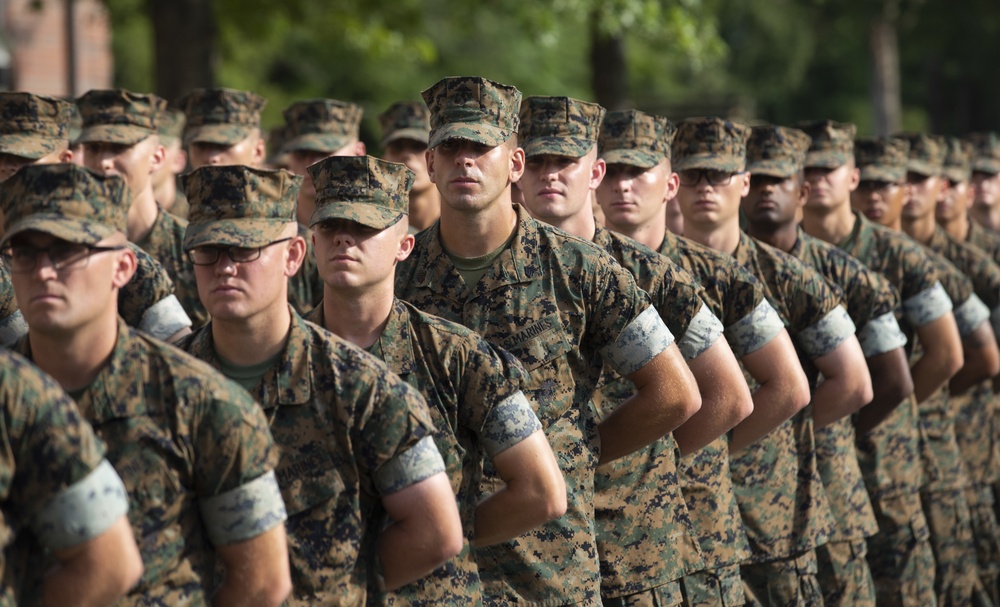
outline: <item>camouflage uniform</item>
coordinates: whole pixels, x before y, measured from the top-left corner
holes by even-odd
[[[180,110],[169,106],[160,117],[159,121],[158,132],[160,143],[167,148],[180,141],[185,127],[185,114]],[[168,206],[170,213],[179,218],[186,219],[188,214],[188,204],[186,198],[180,188],[176,188],[174,199],[171,204],[165,205],[164,201],[156,201],[162,206]],[[172,178],[176,180],[178,175],[174,174]]]
[[[27,333],[27,326],[18,308],[8,269],[0,258],[0,346],[6,347],[10,345],[22,336]]]
[[[977,575],[976,550],[972,532],[971,514],[966,496],[971,484],[958,442],[956,424],[960,402],[951,398],[946,385],[919,405],[920,420],[925,440],[925,484],[921,492],[937,566],[936,586],[939,606],[952,605],[991,604]],[[954,303],[954,313],[960,335],[964,338],[990,317],[989,308],[975,295],[973,282],[953,262],[975,272],[982,281],[983,264],[975,264],[970,252],[959,247],[938,226],[930,241],[924,244],[938,268],[942,284]],[[906,171],[925,177],[941,175],[946,151],[939,139],[925,134],[905,134],[895,137],[910,143]],[[1000,293],[987,294],[996,306]],[[989,285],[982,285],[984,291],[989,292]],[[981,261],[992,264],[984,255]]]
[[[595,477],[597,545],[601,569],[601,592],[604,605],[680,604],[682,598],[679,580],[683,575],[705,568],[677,479],[677,445],[671,433],[643,449],[599,468]],[[722,325],[702,302],[694,278],[665,257],[632,240],[597,225],[592,241],[613,256],[635,279],[640,288],[647,292],[665,324],[678,339],[678,345],[685,359],[697,357],[722,336]],[[519,143],[528,158],[545,154],[580,158],[595,147],[605,110],[598,105],[564,97],[528,97],[521,103]],[[598,417],[603,417],[635,393],[633,384],[609,368],[603,387],[593,396]],[[658,148],[646,152],[649,167],[658,163],[670,149],[663,132],[667,128],[672,133],[673,125],[664,119],[634,112],[653,136],[642,143],[656,141]]]
[[[811,413],[806,409],[730,459],[736,495],[753,553],[742,568],[744,581],[763,604],[786,605],[822,605],[822,595],[816,577],[817,567],[814,549],[828,541],[836,527],[819,475]],[[742,234],[732,257],[763,284],[765,295],[786,322],[812,387],[819,372],[808,362],[831,352],[856,331],[853,323],[840,303],[840,295],[817,274],[791,256]],[[685,120],[680,125],[673,144],[675,169],[680,170],[697,168],[736,172],[745,170],[746,143],[751,130],[743,125],[715,118]]]
[[[391,142],[399,140],[412,140],[426,144],[429,140],[430,128],[430,115],[426,104],[421,101],[415,102],[402,101],[393,104],[378,117],[382,132],[382,138],[379,145],[384,149]]]
[[[874,606],[876,601],[874,583],[865,556],[867,552],[865,539],[877,533],[878,527],[857,459],[853,419],[842,418],[816,431],[816,454],[819,470],[832,512],[839,523],[827,544],[817,548],[818,577],[827,607],[838,605],[861,607],[867,605]],[[888,281],[836,247],[805,234],[800,227],[797,240],[788,253],[819,272],[824,278],[841,289],[848,313],[858,328],[857,335],[866,359],[904,346],[906,342],[894,315],[899,296]],[[754,127],[747,149],[747,169],[754,175],[763,175],[785,179],[800,174],[811,139],[800,130],[773,126]]]
[[[530,374],[525,391],[534,406],[567,482],[568,512],[561,518],[500,545],[477,550],[486,604],[497,605],[513,602],[600,605],[599,567],[594,526],[594,474],[599,456],[597,422],[588,403],[599,382],[603,363],[608,362],[624,377],[640,369],[674,342],[671,334],[632,277],[601,249],[530,218],[521,206],[515,206],[517,224],[509,244],[475,285],[467,285],[439,241],[439,223],[418,234],[415,252],[397,268],[396,293],[417,307],[467,326],[517,357]],[[466,139],[496,147],[516,132],[520,91],[479,78],[449,78],[422,93],[431,111],[430,148],[452,138]],[[487,477],[486,486],[495,486],[497,479]]]
[[[283,113],[286,122],[281,154],[290,154],[296,151],[316,151],[329,153],[339,149],[358,136],[363,109],[356,104],[326,99],[298,101],[285,109]],[[298,233],[308,243],[305,261],[295,276],[289,281],[289,300],[300,313],[307,314],[323,298],[323,282],[318,273],[313,248],[311,235],[307,226],[301,225]]]
[[[37,160],[67,145],[72,117],[76,115],[73,104],[63,100],[21,92],[0,92],[0,114],[3,118],[0,128],[0,152]],[[119,312],[129,325],[140,329],[160,339],[164,339],[189,326],[191,322],[173,293],[173,285],[163,268],[146,253],[133,246],[137,259],[137,268],[132,280],[119,291]],[[28,330],[15,306],[12,289],[9,298],[0,295],[0,344],[10,344]],[[0,289],[11,288],[5,280]]]
[[[26,569],[41,560],[42,553],[32,553],[7,563],[8,547],[16,537],[32,534],[41,549],[47,551],[69,548],[90,540],[104,532],[128,511],[128,499],[120,478],[111,465],[103,458],[104,450],[88,424],[83,421],[77,408],[52,378],[41,372],[18,354],[0,348],[0,422],[4,429],[0,443],[0,499],[2,518],[0,526],[0,606],[17,605],[15,594],[21,582],[18,569]]]
[[[276,363],[269,368],[251,393],[261,405],[281,454],[275,473],[288,511],[287,529],[293,589],[288,605],[364,605],[370,565],[375,559],[378,533],[387,523],[380,499],[444,470],[444,464],[432,438],[433,426],[423,399],[378,360],[305,320],[290,309],[291,321],[286,344]],[[274,242],[294,220],[295,197],[302,179],[286,171],[268,171],[241,166],[205,166],[185,175],[185,187],[191,206],[191,220],[185,240],[185,249],[206,245],[258,247]],[[182,349],[220,368],[210,323],[181,342]]]
[[[465,539],[462,552],[423,579],[389,593],[378,593],[369,597],[369,604],[399,605],[481,604],[479,574],[472,552],[476,508],[480,500],[479,489],[485,457],[492,458],[542,428],[520,388],[522,369],[508,353],[492,349],[482,338],[465,327],[421,312],[406,302],[395,300],[379,339],[368,350],[425,397],[436,429],[435,440],[445,459],[446,470],[458,502]],[[309,168],[317,189],[316,208],[309,227],[331,219],[346,219],[380,231],[397,223],[408,210],[412,174],[405,166],[369,157],[328,157]],[[324,307],[318,304],[306,319],[324,327]]]
[[[92,90],[78,99],[77,104],[84,124],[78,143],[102,142],[125,145],[134,145],[157,133],[159,116],[166,109],[166,101],[154,95],[141,95],[120,89],[112,90]],[[181,245],[186,222],[166,212],[160,210],[151,231],[135,244],[144,249],[163,266],[174,283],[178,299],[195,326],[202,326],[208,317],[199,299],[192,266],[184,256]]]
[[[81,412],[108,447],[108,459],[122,476],[132,507],[129,517],[145,566],[143,577],[122,604],[207,604],[209,595],[204,583],[212,578],[214,559],[213,547],[249,540],[281,523],[286,516],[273,471],[277,455],[263,415],[246,393],[199,361],[163,343],[136,332],[119,320],[113,353],[88,386],[73,395]],[[0,189],[7,239],[26,230],[37,230],[68,241],[92,244],[125,229],[125,182],[117,177],[101,177],[74,165],[25,166]],[[24,338],[14,346],[31,359],[30,339]]]
[[[705,570],[683,577],[682,586],[686,607],[719,607],[743,604],[745,600],[739,566],[750,554],[746,533],[736,501],[730,470],[727,435],[717,439],[699,451],[682,459],[680,469],[681,488],[695,529],[706,566]],[[762,285],[731,257],[668,231],[658,251],[696,277],[703,289],[703,299],[725,328],[724,335],[738,359],[763,347],[784,328],[780,317],[764,296]]]
[[[916,399],[911,395],[874,430],[857,438],[858,457],[879,526],[879,532],[868,540],[868,561],[875,581],[878,605],[924,606],[937,604],[933,588],[934,564],[926,518],[919,499],[919,490],[922,484],[920,443]],[[897,312],[901,327],[907,336],[907,349],[913,348],[915,328],[934,321],[951,311],[952,305],[926,252],[904,235],[871,222],[855,211],[854,229],[838,246],[889,281],[900,293],[900,308]],[[806,166],[840,167],[854,151],[865,178],[898,182],[905,178],[905,171],[882,171],[877,159],[901,154],[904,165],[906,152],[888,142],[860,143],[854,150],[853,125],[839,125],[825,121],[807,126],[806,131],[814,138]]]

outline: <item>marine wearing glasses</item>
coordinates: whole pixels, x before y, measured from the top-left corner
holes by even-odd
[[[231,246],[223,245],[202,245],[187,251],[187,255],[192,264],[202,266],[216,265],[224,252],[233,263],[246,263],[254,261],[260,258],[262,249],[284,242],[291,241],[292,237],[287,237],[256,247]]]

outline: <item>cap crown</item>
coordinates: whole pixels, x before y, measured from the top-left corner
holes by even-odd
[[[538,96],[524,98],[521,104],[519,114],[520,127],[518,137],[520,146],[525,149],[527,156],[535,155],[528,150],[536,153],[557,154],[574,157],[579,157],[587,153],[597,142],[605,114],[605,109],[598,104],[578,100],[567,97]]]
[[[426,106],[423,102],[405,101],[396,102],[378,117],[382,131],[382,145],[397,139],[412,139],[425,143],[429,140],[430,124],[430,113]]]
[[[910,145],[909,149],[907,170],[921,175],[928,176],[938,175],[942,172],[945,155],[947,151],[946,142],[936,136],[925,133],[900,133],[892,137],[908,141]]]
[[[804,121],[795,125],[811,138],[811,143],[805,159],[805,167],[836,168],[845,164],[853,157],[856,128],[855,124],[838,122],[831,120]]]
[[[518,112],[521,101],[521,92],[513,86],[505,85],[480,77],[451,77],[443,79],[421,93],[429,109],[431,130],[429,146],[433,148],[446,139],[455,138],[471,140],[494,146],[498,145],[518,131],[519,123]]]
[[[811,140],[803,131],[794,128],[772,125],[754,126],[747,144],[747,170],[755,174],[779,177],[789,177],[802,171]]]
[[[890,138],[862,138],[855,141],[854,152],[856,165],[860,170],[862,180],[883,181],[899,183],[905,180],[907,168],[910,143],[904,139]]]
[[[268,170],[239,165],[206,165],[182,176],[182,184],[190,205],[189,224],[230,219],[270,219],[286,223],[295,221],[296,199],[303,179],[285,170]]]
[[[711,169],[734,172],[745,171],[747,142],[751,131],[749,126],[717,117],[687,118],[678,125],[677,133],[673,141],[673,165],[676,170],[695,169]]]
[[[373,228],[383,229],[398,220],[400,215],[408,213],[409,195],[415,176],[405,165],[387,161],[370,156],[336,156],[324,159],[308,168],[316,188],[316,210],[310,222],[313,225],[327,219],[341,218],[351,220]]]
[[[79,98],[76,103],[80,113],[84,131],[93,126],[113,126],[130,127],[144,130],[151,134],[158,131],[158,119],[167,106],[166,101],[156,95],[135,93],[124,89],[114,89],[112,90],[91,90]]]

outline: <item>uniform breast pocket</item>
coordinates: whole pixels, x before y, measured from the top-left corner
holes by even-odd
[[[345,488],[344,482],[334,463],[333,459],[324,447],[317,445],[312,445],[307,448],[296,450],[283,448],[276,474],[289,517],[316,507],[342,494]]]
[[[575,383],[566,355],[572,351],[572,346],[567,336],[559,314],[552,314],[541,319],[516,333],[506,340],[503,347],[519,360],[528,373],[525,391],[543,425],[547,427],[549,420],[558,419],[572,403],[572,395]]]
[[[116,447],[116,454],[109,453],[109,459],[118,472],[129,494],[129,517],[134,529],[142,529],[142,542],[155,541],[162,531],[176,524],[184,507],[185,493],[179,474],[184,465],[171,465],[177,455],[167,437],[159,436],[154,433],[141,433],[129,440],[105,441]]]

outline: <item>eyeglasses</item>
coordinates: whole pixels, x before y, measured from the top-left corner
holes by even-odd
[[[35,269],[40,255],[44,253],[48,258],[54,270],[60,270],[85,266],[91,255],[100,253],[125,249],[127,245],[110,246],[106,247],[66,242],[58,242],[48,247],[38,247],[21,244],[13,244],[1,253],[11,272],[29,272]]]
[[[680,184],[688,187],[697,186],[703,177],[709,185],[716,186],[728,185],[736,173],[712,169],[687,169],[678,172]]]
[[[263,249],[280,243],[290,241],[293,237],[287,237],[259,247],[219,246],[211,245],[199,246],[187,251],[188,258],[193,265],[207,266],[216,264],[224,251],[233,263],[247,263],[257,260],[261,255]]]

